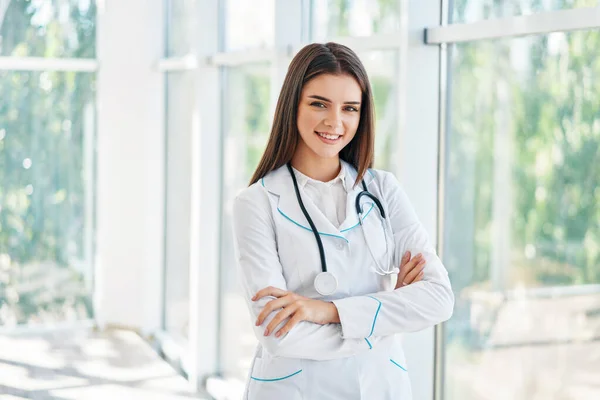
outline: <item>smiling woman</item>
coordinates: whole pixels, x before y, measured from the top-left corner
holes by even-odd
[[[351,49],[335,43],[306,45],[292,60],[279,97],[267,146],[248,187],[237,196],[233,205],[234,246],[245,298],[253,321],[254,334],[260,343],[254,356],[245,394],[246,399],[340,398],[354,400],[367,398],[385,399],[412,399],[403,348],[396,334],[424,329],[448,319],[452,312],[454,299],[447,273],[401,186],[391,173],[372,168],[374,147],[374,111],[370,83],[362,63]],[[398,276],[394,287],[391,276]]]

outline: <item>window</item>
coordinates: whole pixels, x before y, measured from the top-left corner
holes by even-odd
[[[95,74],[68,72],[32,72],[2,71],[0,77],[0,326],[34,323],[50,323],[90,318],[92,314],[91,300],[92,286],[94,151],[94,122]]]
[[[261,48],[271,48],[274,46],[275,10],[275,0],[257,0],[253,1],[239,0],[226,0],[225,5],[225,51],[234,51]]]
[[[528,0],[505,0],[501,1],[491,0],[457,0],[453,2],[452,23],[467,23],[490,19],[506,17],[528,15],[540,12],[587,7],[592,7],[598,5],[598,0],[556,0],[550,1]]]
[[[95,29],[96,7],[94,0],[67,0],[63,1],[51,0],[35,0],[31,1],[0,1],[0,56],[95,58]]]
[[[197,0],[167,0],[167,27],[166,25],[167,36],[166,47],[167,57],[177,57],[186,55],[194,52],[194,44],[199,40],[197,27],[198,11],[198,4]]]
[[[456,294],[456,310],[445,331],[445,399],[481,399],[584,398],[594,391],[587,377],[595,367],[600,297],[600,207],[600,119],[599,108],[600,78],[600,31],[578,31],[520,38],[465,43],[451,46],[449,122],[444,198],[445,220],[443,256]]]
[[[333,37],[354,36],[367,36],[378,34],[399,32],[400,28],[400,2],[395,0],[312,0],[312,17],[311,21],[312,27],[312,41],[323,42]]]
[[[239,288],[236,261],[233,255],[232,223],[231,218],[233,200],[238,192],[246,187],[264,151],[270,131],[271,122],[270,107],[270,66],[266,64],[249,64],[244,66],[227,69],[224,96],[224,131],[223,160],[224,164],[223,175],[223,205],[220,271],[221,275],[220,341],[219,348],[221,356],[221,370],[227,375],[245,381],[257,343],[252,328],[253,324],[249,315],[247,305]]]
[[[398,90],[399,60],[397,51],[369,51],[358,55],[365,67],[371,84],[374,99],[376,120],[375,129],[375,168],[386,169],[390,169],[391,163],[390,157],[392,156],[398,132]]]

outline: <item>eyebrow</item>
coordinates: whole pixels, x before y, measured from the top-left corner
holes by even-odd
[[[324,97],[317,95],[310,95],[309,98],[312,98],[317,99],[331,103],[332,103],[332,101]],[[346,104],[359,105],[362,103],[359,101],[347,101],[343,103]]]

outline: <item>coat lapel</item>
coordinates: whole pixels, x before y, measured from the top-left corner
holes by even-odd
[[[268,192],[278,197],[277,210],[280,215],[300,229],[304,229],[312,232],[310,225],[301,209],[297,198],[292,179],[286,165],[285,165],[273,171],[263,178],[261,182]],[[321,237],[328,237],[341,239],[347,241],[343,234],[332,224],[314,204],[306,194],[300,189],[303,203],[317,230]]]
[[[359,226],[359,221],[355,204],[356,198],[360,192],[364,190],[361,182],[355,186],[354,185],[357,176],[357,172],[352,165],[342,161],[345,165],[346,174],[345,179],[348,190],[349,188],[346,205],[346,218],[339,228],[341,233],[345,233]],[[361,205],[363,212],[363,218],[364,220],[371,212],[378,211],[374,209],[375,205],[369,198],[363,197],[361,199]],[[372,172],[369,169],[363,178],[369,190],[372,191],[371,186],[374,179]]]

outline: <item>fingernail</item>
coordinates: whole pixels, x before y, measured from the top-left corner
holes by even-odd
[[[255,325],[258,326],[260,325],[258,320],[256,320]]]
[[[269,334],[269,330],[267,329],[265,329],[264,334],[264,336],[268,336]]]
[[[409,256],[409,252],[407,251],[406,251],[403,256],[403,259],[407,258]]]
[[[251,300],[255,301],[256,297],[256,295],[254,295],[251,299]]]
[[[276,337],[280,337],[281,333],[282,332],[277,332],[275,335]]]

